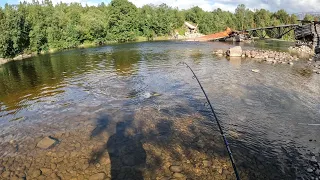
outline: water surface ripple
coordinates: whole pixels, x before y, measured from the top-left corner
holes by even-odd
[[[216,123],[211,121],[211,113],[204,107],[205,99],[191,73],[183,66],[177,66],[178,62],[183,61],[188,63],[194,70],[204,87],[215,109],[230,142],[239,170],[245,172],[248,179],[287,179],[312,178],[306,171],[309,164],[310,155],[314,154],[319,158],[320,144],[320,126],[309,126],[305,124],[320,124],[320,75],[301,75],[297,66],[263,64],[244,59],[234,59],[228,60],[222,57],[213,56],[211,51],[215,48],[229,48],[230,44],[215,42],[211,43],[181,42],[150,42],[146,43],[132,43],[85,49],[77,49],[49,55],[43,55],[22,61],[14,61],[0,66],[0,122],[2,146],[13,139],[18,142],[30,137],[36,137],[54,134],[61,131],[65,132],[81,125],[79,120],[96,122],[97,117],[104,113],[121,115],[147,108],[152,108],[159,112],[167,115],[167,119],[172,120],[198,114],[206,120],[193,125],[208,129],[207,134],[201,132],[208,137],[215,135],[219,138]],[[5,147],[0,153],[1,158],[8,154]],[[259,69],[261,73],[254,73],[250,69]],[[210,152],[215,153],[215,149],[209,149]],[[244,48],[253,48],[246,45]]]

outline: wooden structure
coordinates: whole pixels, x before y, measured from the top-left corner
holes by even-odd
[[[222,39],[229,37],[235,32],[233,31],[228,27],[227,27],[225,31],[220,32],[212,34],[207,35],[200,37],[194,39],[194,41],[210,41]]]
[[[295,39],[301,44],[306,44],[312,46],[314,49],[316,54],[320,54],[320,21],[311,21],[313,22],[307,21],[301,21],[302,23],[302,25],[298,26],[295,30]]]
[[[238,37],[239,41],[241,39],[240,36],[259,37],[263,39],[267,37],[280,39],[289,32],[294,30],[295,38],[300,43],[311,46],[314,50],[316,54],[320,54],[320,21],[301,21],[301,24],[291,24],[275,26],[265,27],[250,29],[242,31],[234,31],[228,28],[224,31],[192,39],[192,41],[201,41],[224,40],[231,37]],[[190,30],[195,30],[198,26],[194,26],[187,22],[184,23]]]
[[[249,29],[243,31],[249,34],[249,36],[258,37],[262,39],[266,38],[266,36],[271,37],[269,38],[274,38],[279,39],[283,37],[286,34],[293,30],[300,25],[296,24],[289,24],[287,25],[281,25],[277,26],[263,27],[251,29]]]
[[[258,28],[250,29],[243,31],[246,33],[250,36],[258,37],[262,39],[266,38],[266,36],[273,38],[279,39],[283,37],[286,34],[293,30],[294,30],[295,38],[297,40],[297,44],[300,45],[300,44],[307,45],[314,49],[316,54],[320,54],[320,21],[303,21],[302,19],[301,24],[292,24],[276,26]]]
[[[188,22],[184,22],[184,24],[187,28],[189,32],[187,33],[194,34],[192,33],[197,33],[198,31],[198,26],[197,28],[198,25],[195,26]]]

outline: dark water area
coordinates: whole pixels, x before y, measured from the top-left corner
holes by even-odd
[[[293,46],[294,46],[295,43],[290,41],[275,40],[271,39],[268,39],[264,40],[256,40],[255,43],[249,45],[259,49],[265,49],[272,50],[281,51],[285,52],[288,51],[288,47]]]
[[[89,170],[73,174],[68,171],[59,175],[63,179],[72,178],[85,179],[98,172],[104,172],[110,179],[131,179],[124,174],[129,174],[136,179],[154,179],[179,176],[167,170],[169,166],[177,164],[183,168],[182,174],[184,178],[197,179],[235,179],[216,125],[209,110],[204,106],[205,98],[189,70],[183,66],[176,66],[181,61],[188,63],[196,73],[213,104],[228,139],[241,175],[242,179],[305,179],[320,178],[315,172],[320,166],[309,161],[314,156],[320,161],[320,126],[314,124],[320,124],[320,76],[315,74],[303,74],[299,65],[290,66],[281,64],[273,65],[255,62],[249,59],[228,59],[211,55],[214,48],[226,49],[234,44],[218,42],[145,42],[114,45],[85,49],[76,49],[53,54],[42,55],[21,61],[13,61],[0,66],[0,158],[4,168],[0,167],[0,174],[10,170],[9,159],[20,155],[28,156],[21,149],[35,150],[39,156],[48,154],[48,151],[36,150],[36,145],[29,147],[26,143],[30,141],[34,144],[43,136],[53,136],[61,140],[61,144],[53,148],[49,153],[70,152],[68,144],[80,143],[81,147],[74,146],[74,151],[78,148],[94,158],[86,157],[89,163],[97,164]],[[274,42],[260,41],[252,45],[241,44],[244,49],[257,48],[285,51],[291,43],[278,41]],[[99,161],[104,153],[108,153],[109,164],[104,164]],[[16,171],[12,170],[10,176],[20,176]],[[12,143],[20,146],[20,150],[11,147]],[[259,69],[260,73],[253,73],[251,69]],[[53,167],[44,163],[51,160],[44,160],[43,166]],[[42,167],[38,166],[29,168],[33,170]],[[94,143],[101,148],[95,150]],[[42,171],[41,176],[49,177]],[[306,172],[310,167],[313,172]],[[209,160],[211,165],[205,166]],[[54,165],[53,171],[58,173]]]

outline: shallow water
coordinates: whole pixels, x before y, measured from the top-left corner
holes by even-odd
[[[232,44],[216,42],[205,43],[193,42],[148,42],[115,45],[86,49],[79,49],[35,57],[22,61],[16,61],[0,66],[0,98],[1,158],[19,156],[24,147],[29,150],[36,147],[23,146],[29,140],[34,144],[43,136],[55,136],[60,138],[62,143],[51,150],[53,152],[69,148],[63,142],[73,143],[79,140],[86,154],[93,152],[94,147],[86,148],[97,142],[109,154],[110,166],[102,166],[109,178],[120,177],[122,171],[114,168],[117,157],[127,155],[119,153],[110,153],[110,149],[120,149],[129,146],[138,146],[137,156],[141,155],[145,162],[132,163],[136,179],[156,179],[153,172],[158,172],[159,177],[168,177],[172,175],[165,170],[159,172],[154,169],[171,165],[175,163],[184,167],[184,175],[193,179],[233,179],[233,175],[215,122],[211,121],[211,114],[204,105],[205,99],[191,72],[184,66],[176,64],[182,61],[187,62],[193,69],[202,83],[217,113],[228,139],[241,175],[245,179],[295,179],[316,177],[315,173],[307,173],[307,168],[313,165],[308,162],[312,154],[319,158],[320,148],[320,126],[311,126],[306,124],[320,124],[320,75],[301,74],[299,65],[271,65],[254,62],[248,59],[229,59],[213,56],[211,51],[215,48],[229,48]],[[284,51],[286,44],[277,44],[269,43],[243,46],[245,48],[270,48]],[[219,167],[204,168],[200,165],[206,158],[213,162],[217,159],[216,166],[225,166],[226,172],[210,171]],[[106,132],[105,144],[98,140],[90,142],[90,137],[99,136]],[[168,159],[157,160],[156,155],[150,155],[151,150],[161,150],[159,158],[168,156]],[[98,170],[94,169],[80,177],[77,172],[77,179],[86,178]],[[20,150],[9,148],[13,143],[21,146]],[[123,141],[127,143],[114,145],[113,141]],[[63,136],[68,132],[74,132],[74,136]],[[251,69],[259,69],[260,73],[253,73]],[[39,150],[39,156],[48,152]],[[148,165],[141,170],[141,164]],[[196,174],[192,168],[199,169]],[[201,153],[198,160],[196,153]],[[187,164],[193,165],[189,170]],[[121,126],[118,132],[117,125]],[[182,147],[181,151],[175,148]],[[139,172],[135,169],[139,166]]]

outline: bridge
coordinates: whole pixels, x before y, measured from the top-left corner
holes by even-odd
[[[262,39],[266,38],[266,37],[279,39],[291,31],[294,30],[295,39],[299,42],[303,44],[313,45],[316,54],[320,54],[320,21],[308,21],[300,20],[301,24],[290,24],[274,26],[256,28],[243,30],[244,31],[238,31],[232,30],[228,28],[224,31],[192,39],[187,39],[187,41],[204,41],[223,40],[230,39],[233,41],[241,41],[241,39],[245,39],[247,37],[258,37]]]
[[[258,37],[262,39],[266,38],[267,37],[279,39],[283,37],[285,35],[300,25],[298,24],[288,24],[286,25],[272,26],[268,27],[264,27],[249,29],[242,31],[243,32],[248,33],[249,36],[254,37]]]
[[[189,39],[186,41],[204,41],[221,40],[225,40],[226,38],[230,38],[235,37],[238,35],[243,34],[247,35],[251,37],[259,37],[260,39],[271,38],[281,39],[282,37],[291,31],[296,29],[300,25],[298,24],[289,24],[285,25],[274,26],[255,28],[251,29],[247,29],[242,31],[238,31],[232,30],[228,28],[224,31],[199,37],[193,39]],[[240,37],[238,37],[238,40],[240,40]]]

